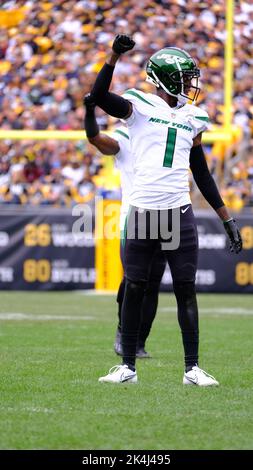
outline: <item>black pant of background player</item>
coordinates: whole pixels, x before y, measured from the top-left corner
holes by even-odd
[[[123,363],[133,370],[135,366],[135,354],[141,318],[141,309],[149,272],[153,257],[160,243],[167,240],[160,237],[162,220],[167,220],[167,231],[172,229],[172,210],[167,210],[164,218],[164,211],[158,211],[158,237],[155,239],[150,236],[151,227],[149,221],[149,215],[151,211],[131,207],[128,219],[132,227],[128,224],[125,250],[125,262],[126,282],[124,298],[122,308],[122,337]],[[177,209],[180,214],[180,242],[177,249],[163,251],[170,267],[173,283],[173,287],[177,302],[178,312],[178,319],[182,334],[185,357],[185,365],[187,371],[198,363],[198,345],[199,341],[198,318],[198,312],[195,288],[195,278],[197,266],[198,248],[197,230],[194,215],[190,204]],[[138,227],[145,226],[145,238],[138,238]]]
[[[144,292],[141,308],[141,319],[136,351],[140,353],[144,350],[146,341],[149,335],[157,310],[160,284],[166,267],[166,259],[164,253],[161,249],[161,245],[159,243],[154,254],[153,258],[149,267],[147,281]],[[121,341],[122,306],[126,283],[125,273],[119,288],[117,297],[118,307],[118,319],[119,317],[118,328],[116,339],[120,336],[120,343]],[[121,261],[125,272],[125,240],[122,240],[120,253],[121,257]],[[115,351],[121,354],[121,349],[116,346]]]

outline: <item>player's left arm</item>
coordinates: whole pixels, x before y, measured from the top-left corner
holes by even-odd
[[[190,167],[195,181],[200,191],[206,200],[216,212],[222,221],[223,221],[224,227],[230,239],[230,250],[239,253],[242,249],[242,241],[240,233],[236,223],[229,213],[221,197],[215,182],[209,170],[204,153],[201,143],[202,133],[200,133],[193,139],[193,146],[190,153]]]

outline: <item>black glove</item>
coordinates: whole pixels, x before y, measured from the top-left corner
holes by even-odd
[[[232,252],[239,253],[242,249],[242,239],[240,233],[240,232],[234,219],[231,219],[223,223],[230,240],[230,251]]]
[[[114,40],[112,47],[113,51],[118,54],[121,54],[126,52],[132,49],[135,45],[135,43],[129,36],[125,35],[117,35]]]
[[[86,110],[94,110],[96,106],[96,104],[91,94],[92,93],[87,93],[89,94],[86,94],[84,98],[83,103],[86,108]]]

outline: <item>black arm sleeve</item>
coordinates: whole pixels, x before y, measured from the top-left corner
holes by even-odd
[[[92,107],[86,107],[86,109],[84,121],[84,126],[86,133],[87,137],[90,138],[95,137],[99,132],[99,128],[96,119],[95,113],[95,109]]]
[[[202,145],[197,145],[199,146],[192,147],[190,154],[190,167],[193,174],[194,179],[200,191],[206,200],[211,206],[215,211],[221,207],[225,205],[221,197],[215,182],[208,168],[205,156],[203,150]]]
[[[114,70],[114,66],[108,64],[104,64],[104,65],[98,74],[95,82],[91,92],[92,97],[95,103],[101,108],[108,114],[115,117],[120,118],[124,118],[128,114],[129,110],[129,101],[115,94],[108,91],[110,86]]]

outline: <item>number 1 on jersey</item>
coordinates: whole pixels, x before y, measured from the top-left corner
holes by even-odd
[[[171,168],[172,166],[176,140],[177,130],[173,128],[168,128],[167,140],[166,145],[165,153],[163,162],[163,166]]]

